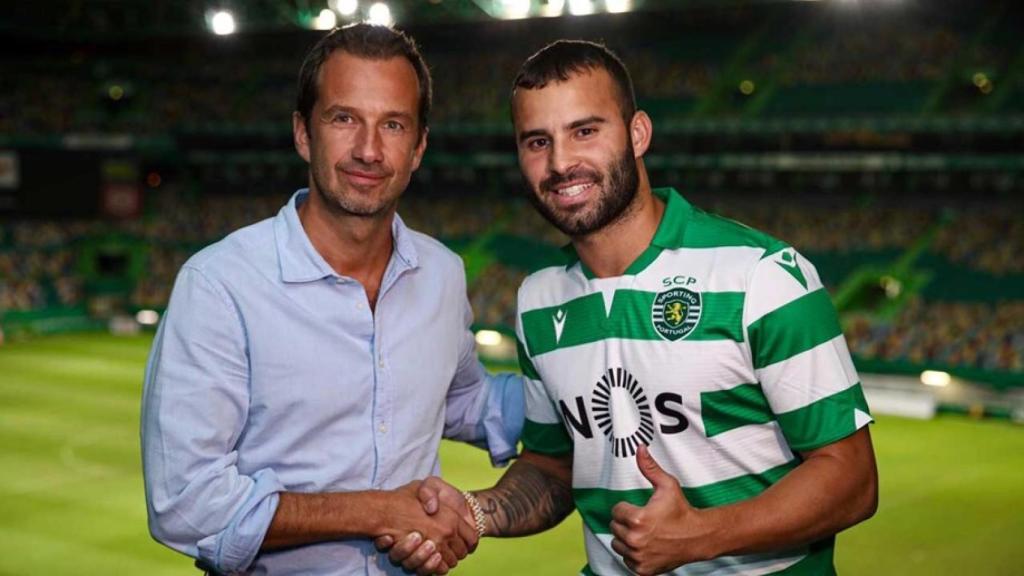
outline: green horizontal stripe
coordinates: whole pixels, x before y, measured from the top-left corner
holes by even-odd
[[[827,292],[822,288],[805,295],[765,315],[751,324],[748,330],[755,368],[762,368],[785,360],[839,336],[842,332],[835,309]]]
[[[795,564],[778,572],[774,572],[766,576],[836,576],[833,560],[834,552],[834,536],[811,544],[808,555]]]
[[[783,477],[799,463],[795,460],[760,473],[741,476],[693,488],[683,487],[683,494],[691,505],[702,508],[725,505],[755,497]],[[639,506],[645,505],[653,493],[653,489],[613,490],[598,488],[573,489],[575,503],[584,521],[594,534],[610,534],[611,509],[620,502],[627,502]]]
[[[518,361],[521,372],[528,378],[535,380],[540,380],[540,376],[526,352],[523,343],[518,338],[516,339]]]
[[[860,383],[856,383],[845,390],[819,400],[799,409],[777,415],[780,426],[791,448],[797,451],[811,450],[831,443],[853,434],[856,430],[854,409],[859,409],[865,413],[870,414]]]
[[[565,454],[571,452],[573,448],[572,441],[561,424],[543,424],[526,419],[524,423],[521,439],[525,448],[541,454]]]
[[[759,384],[743,384],[727,390],[700,393],[701,414],[706,435],[708,438],[746,425],[767,423],[773,421],[775,417]]]
[[[778,241],[766,234],[739,222],[703,211],[695,208],[689,222],[683,247],[690,248],[748,247],[769,248],[782,244]]]
[[[522,324],[527,346],[532,357],[556,350],[613,338],[639,340],[662,340],[661,335],[655,330],[652,320],[652,309],[657,293],[633,290],[616,290],[610,314],[606,315],[602,294],[598,292],[577,298],[559,306],[531,310],[522,314]],[[701,341],[718,340],[743,341],[742,318],[744,292],[706,292],[701,294],[701,314],[699,322],[685,339]],[[554,317],[559,309],[565,313],[560,340],[557,338]]]

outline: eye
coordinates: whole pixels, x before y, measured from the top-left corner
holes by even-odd
[[[334,123],[340,123],[344,124],[351,123],[354,119],[350,114],[343,112],[338,112],[332,116],[331,121]]]
[[[404,125],[399,122],[395,120],[390,120],[385,122],[384,126],[386,130],[393,131],[402,131],[405,129]]]
[[[526,147],[531,150],[539,150],[545,147],[549,144],[549,140],[547,138],[539,137],[527,141]]]
[[[593,127],[582,127],[577,131],[577,135],[581,137],[585,137],[590,136],[597,133],[597,129]]]

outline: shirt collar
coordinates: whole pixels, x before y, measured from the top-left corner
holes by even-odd
[[[340,277],[313,246],[300,221],[297,209],[306,199],[309,193],[309,189],[300,189],[294,194],[286,205],[281,208],[274,221],[275,238],[282,278],[283,282],[308,282],[333,277]],[[396,214],[392,223],[392,231],[394,242],[393,255],[397,255],[402,269],[409,269],[418,267],[418,258],[411,232],[405,225],[401,218]]]
[[[672,187],[665,188],[656,188],[652,190],[653,195],[665,202],[666,207],[650,245],[662,249],[668,248],[673,249],[683,246],[684,242],[686,225],[692,210],[692,205]],[[561,249],[568,259],[566,266],[567,270],[580,261],[572,243],[568,243]]]

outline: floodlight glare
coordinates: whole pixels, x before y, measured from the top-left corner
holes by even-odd
[[[478,344],[482,346],[495,346],[500,345],[503,340],[502,334],[493,330],[481,330],[475,333],[475,339]]]
[[[343,16],[351,16],[357,11],[359,4],[358,0],[330,0],[327,4]]]
[[[159,313],[153,310],[139,310],[136,315],[136,320],[140,325],[149,326],[155,325],[158,323],[160,318]]]
[[[210,27],[213,33],[217,35],[230,35],[236,31],[236,24],[232,12],[221,10],[214,13],[210,19]]]
[[[574,15],[585,15],[592,14],[594,10],[593,0],[569,0],[569,12]]]
[[[510,19],[519,19],[527,17],[529,15],[531,6],[531,0],[500,0],[502,18]]]
[[[313,19],[312,23],[312,27],[317,30],[332,30],[337,24],[337,18],[335,13],[329,9],[323,9],[318,16]]]
[[[605,0],[605,7],[607,12],[612,13],[622,13],[630,11],[632,8],[632,0]]]
[[[936,387],[946,387],[951,381],[951,377],[949,373],[941,371],[926,370],[921,373],[920,378],[921,382],[926,385]]]
[[[565,5],[565,0],[549,0],[540,7],[540,15],[546,17],[557,17],[562,15]]]
[[[394,24],[390,8],[385,2],[376,2],[369,7],[368,14],[368,22],[375,25],[386,26],[390,26]]]

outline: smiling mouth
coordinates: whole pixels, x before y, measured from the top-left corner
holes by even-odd
[[[575,197],[592,188],[595,184],[594,182],[585,182],[583,183],[575,184],[573,185],[554,189],[553,191],[556,195],[569,198]]]

